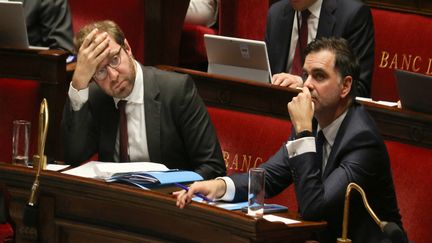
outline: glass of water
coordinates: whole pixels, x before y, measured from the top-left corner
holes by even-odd
[[[264,213],[264,207],[265,185],[265,170],[262,168],[251,168],[248,173],[249,177],[248,184],[248,215],[256,217],[262,217]]]
[[[28,166],[28,158],[29,148],[30,136],[30,132],[31,122],[24,120],[13,120],[13,126],[12,149],[12,163],[19,165]]]

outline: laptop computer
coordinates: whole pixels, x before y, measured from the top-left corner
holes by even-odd
[[[432,97],[431,93],[432,89],[432,76],[429,76],[417,73],[400,70],[395,70],[395,74],[399,96],[401,104],[404,109],[427,113],[432,113]]]
[[[204,37],[205,44],[208,61],[208,73],[217,74],[234,77],[242,79],[250,80],[267,83],[271,83],[271,73],[267,51],[265,42],[253,40],[237,38],[215,35],[205,34]]]
[[[22,3],[18,2],[0,1],[0,47],[5,48],[20,48],[24,49],[29,48],[29,44],[28,39],[25,19],[23,7]]]

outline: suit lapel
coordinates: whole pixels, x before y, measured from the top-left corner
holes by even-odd
[[[334,28],[336,21],[336,17],[335,19],[334,13],[337,7],[337,5],[336,0],[324,0],[322,4],[322,6],[319,20],[317,34],[316,38],[323,37],[328,37],[333,36]]]
[[[295,11],[292,7],[287,5],[286,10],[285,8],[285,13],[282,18],[281,24],[279,25],[281,28],[278,32],[282,34],[281,35],[280,39],[283,40],[279,43],[286,43],[282,48],[281,53],[285,53],[285,55],[280,55],[281,58],[286,58],[280,62],[284,65],[281,68],[284,73],[287,65],[287,63],[290,49],[290,45],[291,41]],[[287,31],[290,30],[292,31]]]
[[[337,162],[338,158],[336,158],[340,155],[342,147],[343,148],[345,148],[349,145],[344,142],[347,135],[349,135],[349,130],[346,125],[350,123],[350,122],[353,110],[352,106],[351,106],[348,111],[346,116],[343,121],[338,131],[332,148],[328,158],[326,166],[324,172],[322,176],[323,179],[327,178],[332,171],[334,171],[335,168],[339,166],[339,163]]]
[[[161,104],[159,98],[160,91],[156,81],[155,80],[154,70],[150,68],[142,66],[144,83],[144,104],[145,110],[146,130],[149,155],[151,161],[161,161],[161,142],[160,138],[161,134],[160,127],[160,114]]]

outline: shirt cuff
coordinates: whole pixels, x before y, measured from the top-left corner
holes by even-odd
[[[75,89],[72,85],[72,83],[71,81],[69,89],[68,94],[72,108],[75,111],[79,111],[82,107],[88,100],[89,92],[89,88],[87,88],[80,90]]]
[[[306,137],[302,138],[290,141],[289,140],[286,146],[289,158],[291,158],[304,153],[311,152],[316,152],[315,141],[315,137]]]
[[[231,201],[234,199],[235,193],[235,187],[234,183],[232,179],[228,177],[219,177],[215,179],[221,179],[225,181],[226,186],[226,190],[224,195],[220,198],[217,200],[227,201]]]

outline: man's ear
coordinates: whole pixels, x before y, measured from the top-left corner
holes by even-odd
[[[344,98],[348,96],[352,88],[352,85],[353,81],[352,76],[348,76],[344,77],[341,86],[342,84],[341,91],[341,95],[340,93],[341,98]]]
[[[129,55],[132,57],[133,57],[132,51],[130,46],[127,40],[128,39],[124,39],[124,49],[128,54]]]

